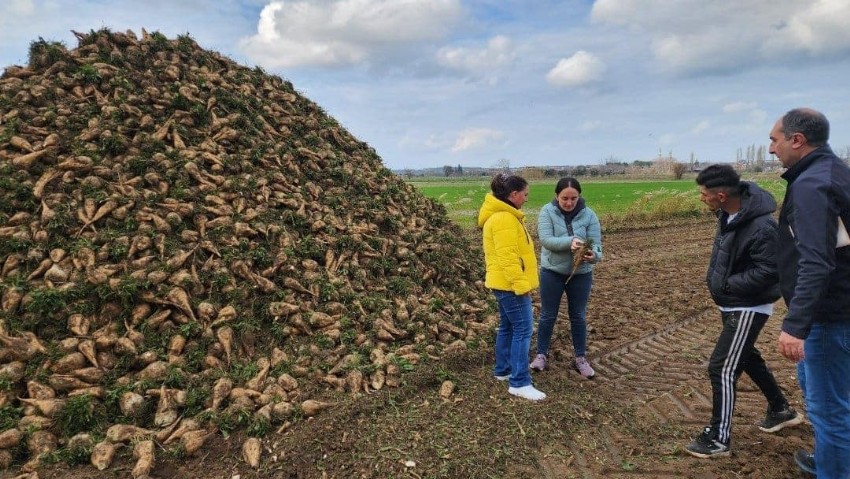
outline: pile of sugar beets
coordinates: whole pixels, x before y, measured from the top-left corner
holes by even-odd
[[[484,286],[481,259],[462,232],[448,221],[444,207],[423,196],[383,166],[374,150],[354,137],[281,78],[238,65],[219,54],[203,50],[188,36],[169,39],[159,33],[117,33],[105,30],[76,33],[78,48],[40,39],[31,43],[28,66],[8,66],[0,79],[0,391],[0,469],[14,465],[27,474],[48,461],[88,462],[104,470],[116,453],[135,457],[134,478],[148,475],[158,448],[191,455],[212,435],[245,430],[244,458],[255,467],[259,459],[259,436],[315,414],[343,398],[399,385],[401,373],[479,338],[494,326],[492,311]]]

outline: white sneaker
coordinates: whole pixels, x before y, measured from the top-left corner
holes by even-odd
[[[509,379],[509,375],[494,375],[494,378],[499,381],[506,381]]]
[[[545,399],[547,397],[545,393],[536,389],[533,385],[529,385],[517,388],[513,387],[509,387],[508,392],[513,395],[521,398],[533,401],[537,401]]]

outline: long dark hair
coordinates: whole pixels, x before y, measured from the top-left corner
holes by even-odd
[[[494,196],[500,200],[516,207],[508,198],[512,192],[524,190],[528,185],[528,183],[523,177],[501,173],[494,176],[491,182],[491,190]]]

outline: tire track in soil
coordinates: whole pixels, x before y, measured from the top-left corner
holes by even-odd
[[[707,308],[701,314],[678,322],[662,330],[624,344],[593,359],[596,376],[592,381],[585,381],[571,371],[568,377],[580,387],[616,391],[631,402],[639,402],[645,412],[663,424],[683,421],[701,425],[705,415],[696,411],[700,405],[710,408],[710,402],[701,395],[693,395],[699,405],[694,405],[677,390],[681,384],[699,378],[704,366],[699,362],[681,358],[670,361],[675,355],[692,350],[694,344],[703,344],[711,341],[709,328],[699,328],[715,312]],[[595,440],[578,444],[572,441],[563,448],[569,451],[571,458],[568,463],[560,464],[545,459],[541,461],[545,478],[578,477],[584,478],[649,477],[687,477],[678,473],[676,468],[665,469],[654,467],[650,469],[634,470],[627,450],[632,442],[609,426],[603,424],[596,432]],[[573,475],[565,475],[564,466]]]
[[[595,272],[593,294],[588,310],[589,335],[588,354],[598,374],[592,381],[585,380],[569,367],[572,352],[564,307],[555,331],[564,331],[553,339],[553,357],[564,378],[580,387],[597,389],[607,398],[616,397],[622,405],[636,407],[639,420],[664,428],[676,428],[695,434],[708,422],[711,412],[711,390],[707,375],[707,361],[720,330],[719,314],[705,291],[703,277],[709,254],[713,224],[614,235],[606,244],[606,260]],[[676,442],[655,443],[653,438],[630,437],[627,429],[603,422],[593,432],[568,443],[549,446],[538,462],[545,478],[701,478],[728,477],[747,467],[747,461],[757,454],[773,454],[779,464],[772,471],[758,471],[746,477],[763,478],[798,477],[785,452],[769,451],[780,446],[785,451],[811,444],[810,427],[793,428],[774,435],[762,434],[754,425],[762,416],[767,403],[748,377],[743,376],[739,381],[733,428],[733,459],[722,462],[696,459],[682,452],[687,439]],[[775,347],[783,311],[780,304],[763,331],[757,345],[792,403],[799,411],[803,410],[792,364],[779,357]]]

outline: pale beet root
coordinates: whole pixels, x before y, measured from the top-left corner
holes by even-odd
[[[454,392],[455,388],[455,384],[449,380],[445,380],[441,385],[439,392],[440,397],[444,399],[448,399]]]
[[[132,470],[131,474],[134,479],[140,479],[148,477],[154,463],[154,442],[151,440],[139,441],[134,447],[133,456],[137,461]]]
[[[18,446],[20,444],[23,437],[23,433],[16,428],[12,428],[0,433],[0,449],[7,449]]]
[[[151,435],[152,431],[132,425],[122,424],[117,424],[108,428],[106,434],[106,439],[114,443],[121,443],[136,439],[142,438]]]
[[[113,461],[116,450],[123,444],[115,444],[107,441],[103,441],[94,445],[90,458],[90,463],[99,470],[102,471],[109,467]]]
[[[257,469],[259,466],[261,455],[261,445],[259,439],[252,437],[244,441],[242,448],[242,458],[251,468]]]
[[[301,403],[301,409],[305,416],[310,417],[314,416],[320,412],[333,406],[333,403],[317,401],[317,400],[308,399]]]

